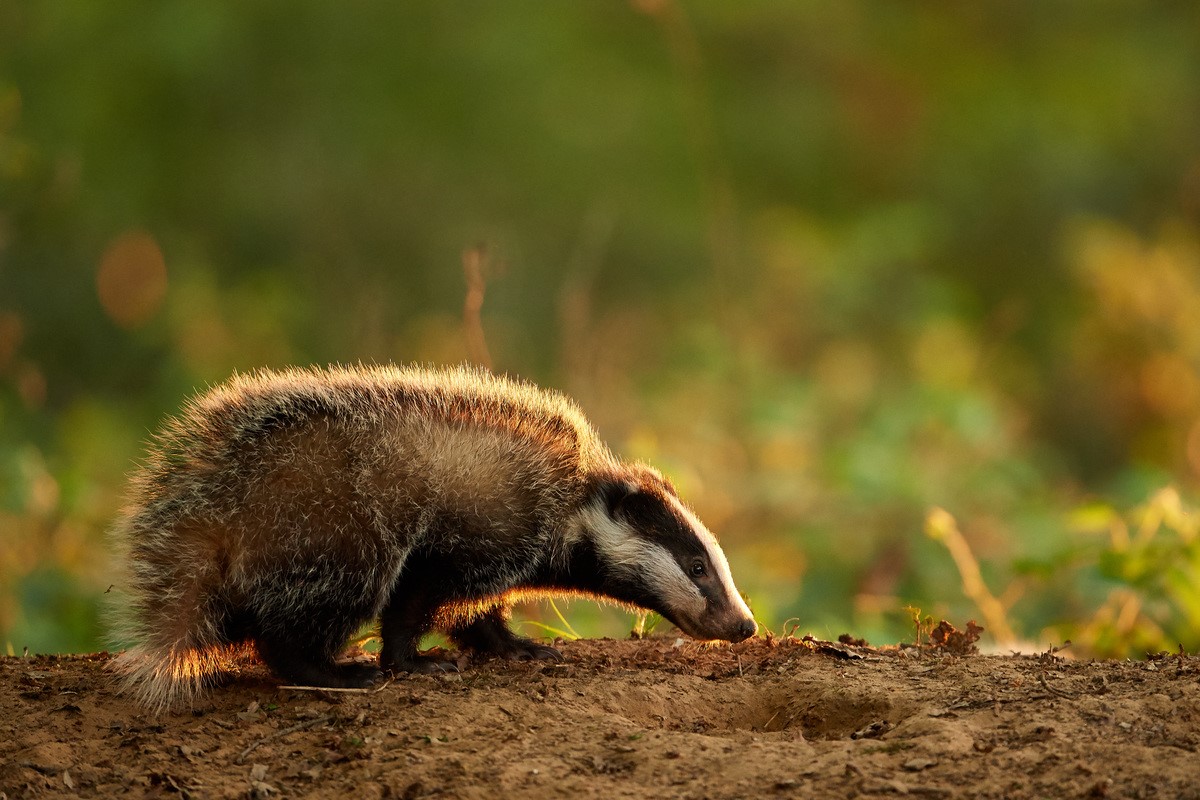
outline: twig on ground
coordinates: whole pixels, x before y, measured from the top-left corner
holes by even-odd
[[[242,764],[247,756],[256,749],[266,743],[298,731],[306,729],[330,721],[331,715],[325,714],[274,732],[250,744],[237,756],[236,763]]]
[[[1068,698],[1075,697],[1072,693],[1050,686],[1046,678],[1045,672],[1039,675],[1039,681],[1046,690],[1052,694],[1061,697]]]
[[[393,680],[389,680],[384,683],[374,687],[352,688],[328,687],[293,685],[283,685],[279,687],[281,690],[302,691],[329,693],[370,694],[376,693],[390,686]]]

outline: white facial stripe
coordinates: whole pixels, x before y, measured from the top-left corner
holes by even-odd
[[[584,527],[592,532],[596,548],[605,563],[632,576],[659,592],[667,608],[677,610],[682,617],[697,618],[704,613],[705,603],[703,596],[666,549],[639,536],[626,524],[613,518],[597,503],[585,509],[581,516]]]
[[[709,560],[732,608],[736,609],[749,619],[752,615],[735,586],[727,560],[715,537],[703,524],[696,515],[675,497],[671,496],[667,498],[678,513],[690,524],[705,547]]]
[[[651,544],[642,548],[646,558],[645,568],[651,585],[662,588],[666,608],[677,610],[684,618],[697,618],[704,613],[705,601],[700,592],[684,573],[676,561],[666,549],[658,545]]]

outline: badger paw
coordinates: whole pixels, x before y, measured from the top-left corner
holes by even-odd
[[[426,674],[456,673],[460,671],[459,665],[454,661],[444,660],[430,657],[426,657],[417,661],[415,668],[410,671]]]
[[[374,664],[355,662],[334,665],[334,673],[337,678],[337,683],[332,685],[348,688],[369,688],[379,683],[383,677],[382,671]]]
[[[383,665],[383,669],[392,673],[439,674],[450,672],[459,672],[460,668],[456,662],[435,657],[418,654],[410,658],[404,659],[394,659]]]
[[[521,646],[518,650],[516,657],[519,660],[549,661],[560,662],[564,661],[564,657],[560,651],[553,647],[530,642]]]
[[[480,654],[509,660],[524,661],[549,661],[562,662],[564,658],[559,650],[553,647],[539,644],[523,638],[514,638],[511,642],[507,642],[503,646],[492,647]]]

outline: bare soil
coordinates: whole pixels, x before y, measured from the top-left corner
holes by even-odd
[[[165,797],[564,798],[953,797],[1200,797],[1200,658],[1170,655],[1142,662],[1081,662],[1053,656],[983,656],[907,648],[889,650],[808,640],[759,638],[734,646],[708,647],[672,639],[566,642],[564,664],[488,662],[467,664],[460,674],[406,677],[369,692],[312,691],[281,687],[262,667],[252,667],[187,711],[154,717],[112,691],[103,655],[0,658],[0,797]]]

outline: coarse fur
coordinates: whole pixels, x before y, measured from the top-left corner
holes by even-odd
[[[416,652],[420,635],[437,628],[474,652],[511,657],[553,658],[558,652],[512,633],[505,624],[513,601],[530,597],[571,593],[657,610],[691,636],[740,640],[756,629],[716,541],[655,469],[616,460],[574,403],[562,395],[472,368],[337,367],[239,375],[193,400],[158,434],[144,467],[132,478],[129,504],[113,532],[126,569],[115,640],[131,646],[113,662],[127,688],[156,711],[189,699],[254,649],[282,679],[314,685],[362,687],[380,676],[374,665],[334,663],[354,631],[367,620],[381,621],[380,668],[393,671],[446,668]]]

